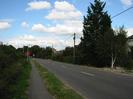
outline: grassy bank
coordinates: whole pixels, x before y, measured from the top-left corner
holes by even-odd
[[[9,64],[8,68],[3,69],[3,71],[1,71],[0,80],[0,98],[3,99],[28,99],[26,91],[27,91],[29,81],[28,83],[28,80],[30,75],[31,67],[30,63],[28,62],[23,58],[21,59],[19,59],[16,63],[10,64]]]
[[[31,70],[31,66],[30,62],[28,62],[25,60],[21,61],[21,65],[20,63],[21,67],[21,72],[17,80],[15,85],[14,86],[15,90],[14,88],[14,94],[13,99],[28,99],[27,92],[27,91],[29,84],[29,80],[28,82],[30,75]]]
[[[45,84],[48,90],[52,95],[54,98],[55,99],[83,99],[83,97],[81,96],[73,90],[63,84],[54,74],[50,72],[45,68],[40,65],[40,64],[35,61],[34,62],[35,66],[36,65],[41,76],[44,81]]]
[[[25,60],[24,59],[21,63],[22,69],[21,67],[22,71],[21,69],[21,74],[20,74],[16,84],[14,87],[15,87],[13,99],[28,99],[27,93],[27,89],[29,85],[29,79],[31,70],[31,66],[30,62],[28,62]]]

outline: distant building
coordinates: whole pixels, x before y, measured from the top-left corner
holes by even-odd
[[[129,47],[133,47],[133,35],[131,36],[129,36],[128,39],[128,43]]]
[[[57,52],[55,48],[52,48],[53,55],[54,54],[58,53]]]
[[[26,56],[33,56],[33,53],[30,51],[28,51],[23,54]]]
[[[3,42],[0,41],[0,45],[3,45]]]
[[[131,36],[129,36],[128,39],[128,52],[131,52],[131,47],[133,47],[133,35]]]

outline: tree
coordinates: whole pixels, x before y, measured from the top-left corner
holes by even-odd
[[[63,56],[69,56],[73,57],[73,47],[66,47],[64,51],[63,49]]]
[[[127,59],[128,55],[128,51],[127,38],[127,33],[124,28],[124,26],[123,26],[118,29],[120,30],[115,31],[116,36],[115,37],[116,42],[115,40],[116,44],[115,42],[116,46],[116,55],[117,59],[116,57],[117,61],[117,64],[122,66],[128,64],[125,62],[129,61]]]
[[[35,56],[35,57],[39,57],[38,53],[40,52],[40,47],[37,45],[35,45],[31,47],[30,50]],[[27,50],[26,49],[26,51],[27,51]]]
[[[47,59],[51,59],[52,57],[53,51],[51,47],[46,47],[46,57]]]
[[[128,54],[127,44],[127,40],[126,33],[127,33],[124,29],[124,27],[120,27],[119,30],[116,31],[110,30],[103,35],[103,36],[98,39],[96,49],[98,56],[99,56],[98,59],[100,59],[101,63],[105,65],[111,66],[111,68],[114,68],[115,63],[117,65],[122,65],[126,64],[123,62],[126,62],[126,58]]]
[[[95,0],[93,5],[92,2],[90,7],[88,7],[87,16],[85,17],[84,15],[83,30],[83,37],[81,38],[80,49],[81,47],[82,56],[84,60],[84,63],[97,65],[99,64],[98,55],[96,49],[97,44],[97,40],[102,37],[105,33],[111,29],[111,21],[110,16],[106,13],[108,12],[104,11],[105,3],[99,0]]]
[[[114,65],[114,63],[116,59],[114,53],[115,55],[115,41],[114,36],[115,38],[114,31],[112,29],[107,32],[105,32],[105,33],[103,36],[99,37],[98,41],[97,39],[96,47],[96,51],[98,58],[99,62],[100,60],[99,64],[103,66],[110,66],[110,61],[112,65],[113,63]]]

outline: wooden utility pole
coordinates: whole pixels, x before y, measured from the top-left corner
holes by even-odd
[[[53,43],[52,45],[52,57],[51,58],[53,59],[54,54]]]
[[[27,57],[27,61],[29,61],[29,55],[28,57],[29,52],[28,45],[27,46],[27,53],[26,51]]]
[[[74,37],[73,38],[74,42],[73,55],[73,62],[75,65],[75,45],[76,33],[74,33]]]

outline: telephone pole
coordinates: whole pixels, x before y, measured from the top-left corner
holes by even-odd
[[[29,55],[28,57],[29,52],[28,45],[27,46],[27,53],[26,51],[27,57],[27,61],[29,61]]]
[[[52,45],[52,57],[51,58],[53,59],[54,54],[53,43]]]
[[[75,45],[76,33],[74,33],[74,37],[73,38],[74,42],[73,55],[73,62],[75,65]]]

